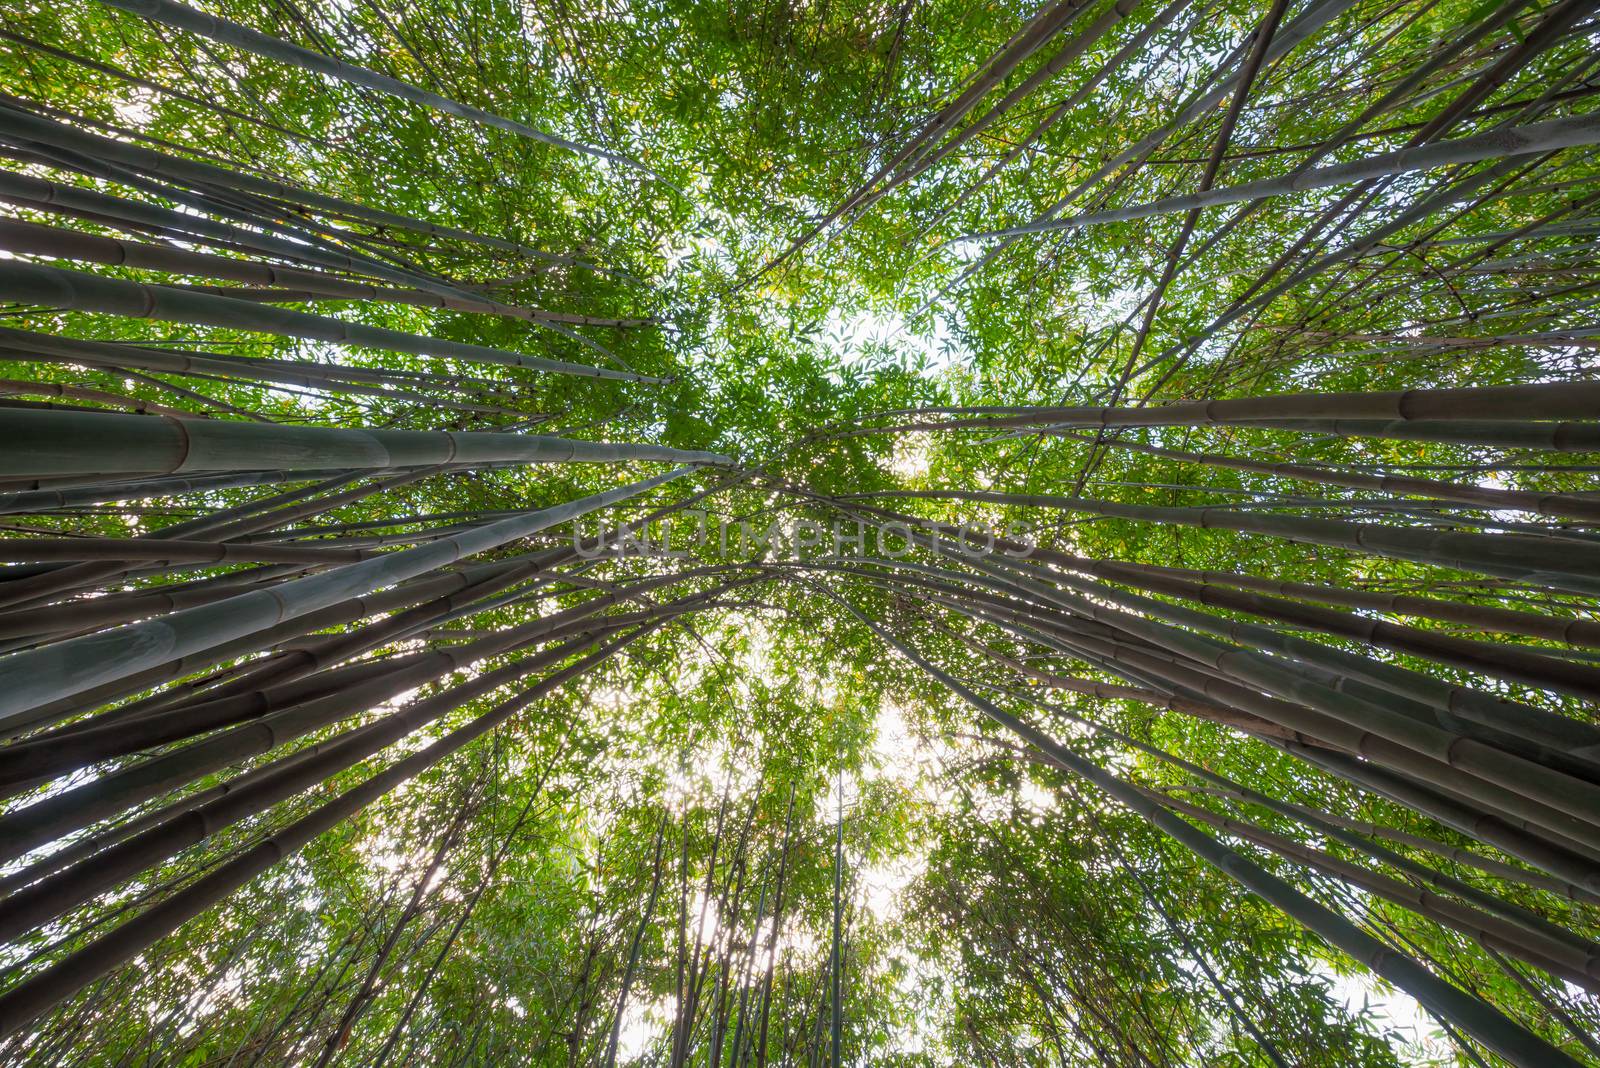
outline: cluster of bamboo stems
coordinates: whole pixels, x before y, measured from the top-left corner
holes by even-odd
[[[740,608],[767,584],[813,591],[1017,740],[1018,753],[1102,791],[1514,1065],[1576,1064],[1574,1057],[1261,861],[1266,856],[1416,914],[1590,995],[1600,994],[1600,945],[1589,934],[1600,898],[1600,727],[1581,711],[1600,698],[1600,622],[1511,604],[1529,591],[1590,605],[1600,593],[1600,504],[1592,493],[1480,485],[1472,480],[1177,447],[1161,428],[1416,442],[1556,454],[1600,453],[1600,385],[1578,382],[1360,393],[1293,393],[1164,404],[1119,403],[1141,374],[1166,375],[1286,292],[1360,263],[1390,238],[1600,135],[1593,115],[1546,116],[1600,59],[1574,64],[1532,99],[1489,113],[1484,104],[1592,14],[1593,3],[1565,0],[1535,14],[1509,2],[1459,32],[1284,176],[1215,185],[1250,88],[1355,5],[1316,0],[1291,15],[1279,3],[1160,130],[1121,149],[1034,221],[981,235],[1005,240],[1175,212],[1186,217],[1105,404],[891,411],[824,437],[941,432],[1071,443],[1090,457],[1070,494],[933,488],[827,495],[712,452],[531,434],[511,384],[550,374],[659,386],[578,329],[649,329],[652,317],[533,309],[419,266],[376,234],[470,247],[537,268],[626,274],[561,253],[412,218],[85,129],[20,100],[0,101],[0,150],[30,171],[0,172],[0,198],[27,217],[0,219],[0,283],[10,300],[55,311],[198,326],[446,361],[468,371],[416,370],[443,364],[274,358],[0,328],[0,355],[21,362],[115,373],[162,390],[163,403],[64,382],[5,380],[0,408],[0,513],[90,517],[100,505],[252,497],[134,537],[0,536],[0,789],[14,801],[0,816],[0,941],[49,932],[0,996],[0,1036],[26,1036],[34,1022],[381,797],[653,634],[697,613]],[[814,514],[912,530],[913,555],[724,561],[600,579],[575,546],[529,540],[693,475],[702,487],[611,528],[610,538],[719,495],[760,487]],[[1472,575],[1490,594],[1456,599],[1111,559],[996,538],[977,548],[948,518],[955,504],[1195,527]],[[734,926],[760,886],[744,948],[689,938],[686,830],[672,1064],[686,1063],[702,1029],[710,1063],[765,1064],[791,827],[774,864],[755,871],[747,815],[720,887],[714,850],[703,896]],[[1137,2],[1048,4],[768,270],[962,151],[1015,107],[1125,28]],[[1311,808],[1228,778],[1037,695],[1039,688],[1141,705],[1223,727],[1294,755],[1309,770],[1421,813],[1441,830],[1436,837]],[[1176,276],[1275,196],[1350,183],[1273,266],[1199,332],[1140,364],[1156,313]],[[308,528],[305,520],[417,484],[528,464],[675,464],[672,469],[542,508],[429,514]],[[576,143],[166,0],[105,0],[181,31],[656,177],[620,154]],[[1095,457],[1111,449],[1147,455],[1193,473],[1225,472],[1383,498],[1344,498],[1358,516],[1306,515],[1342,502],[1289,497],[1265,507],[1146,505],[1085,495]],[[446,410],[476,429],[290,425],[216,401],[204,387],[217,379]],[[328,299],[506,318],[617,367],[415,334],[278,306]],[[1228,102],[1196,192],[1061,216],[1092,189],[1101,204],[1180,129]],[[937,228],[1186,12],[1191,0],[1175,0],[1154,14],[929,225]],[[325,1065],[353,1028],[427,885],[475,811],[465,800],[316,1056]],[[263,830],[108,929],[89,905],[240,827]],[[1458,90],[1397,149],[1323,167],[1323,161],[1466,58]],[[1061,717],[1148,755],[1174,777],[1157,785],[1106,769],[1062,740]],[[609,1068],[661,888],[666,818],[654,838],[655,872],[607,1023]],[[828,975],[832,1061],[839,1064],[844,856],[842,815],[835,836],[833,943]],[[1407,172],[1449,171],[1380,226],[1327,248]],[[1589,202],[1574,198],[1563,211],[1486,240],[1455,267],[1468,271]],[[1522,320],[1481,344],[1578,344],[1587,336]],[[510,606],[527,621],[461,633],[445,626]],[[1190,250],[1202,210],[1242,205]],[[393,1054],[423,993],[420,988],[378,1056]],[[1485,42],[1515,21],[1521,42],[1492,50]],[[514,842],[525,808],[489,864],[490,875]],[[480,885],[426,975],[451,950]],[[116,276],[35,261],[118,267]]]

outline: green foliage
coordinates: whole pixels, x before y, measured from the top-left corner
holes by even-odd
[[[1319,770],[1259,733],[1149,703],[1070,692],[1055,704],[1106,732],[1042,711],[1016,664],[1109,685],[1140,681],[938,599],[886,566],[802,567],[779,552],[730,554],[716,530],[837,519],[878,490],[986,489],[1543,538],[1541,552],[1593,541],[1592,525],[1172,461],[1122,443],[1592,497],[1594,456],[1245,425],[1011,433],[1001,424],[938,431],[938,407],[1127,404],[1288,394],[1593,381],[1593,149],[1528,160],[1345,261],[1319,263],[1481,167],[1401,175],[1332,227],[1314,221],[1346,188],[1202,213],[1147,334],[1142,311],[1185,222],[1175,214],[984,245],[954,240],[1041,217],[1151,201],[1194,189],[1225,109],[1212,106],[1133,159],[1096,172],[1207,91],[1266,5],[1198,0],[1140,39],[1164,7],[1146,0],[980,134],[859,212],[844,199],[946,106],[1035,11],[967,0],[736,5],[677,0],[573,6],[549,0],[206,4],[207,11],[646,164],[664,181],[323,78],[87,1],[15,4],[0,31],[3,99],[97,133],[554,254],[558,261],[274,203],[252,202],[277,227],[321,228],[331,244],[546,312],[647,323],[542,329],[521,318],[378,300],[278,298],[275,303],[363,324],[666,378],[658,388],[214,327],[8,304],[7,326],[230,358],[235,372],[187,374],[65,361],[0,338],[0,378],[34,383],[23,403],[114,409],[84,389],[206,417],[327,426],[543,433],[721,451],[735,460],[605,515],[617,524],[707,489],[708,540],[667,521],[679,560],[608,558],[360,652],[392,659],[515,628],[673,569],[704,572],[614,608],[637,612],[691,592],[712,597],[377,801],[76,995],[3,1050],[11,1064],[429,1064],[604,1064],[614,1031],[627,1064],[750,1064],[767,1027],[765,1063],[826,1064],[836,780],[845,779],[844,1063],[902,1065],[1369,1066],[1502,1063],[1122,807],[1023,752],[947,688],[887,651],[851,605],[1117,775],[1154,792],[1202,784],[1112,735],[1113,730],[1284,800],[1522,863],[1427,815]],[[1356,2],[1259,76],[1215,186],[1399,148],[1550,14],[1529,4],[1336,143],[1341,127],[1503,5],[1445,0],[1420,6]],[[1594,621],[1595,599],[1452,567],[1245,533],[1059,509],[932,499],[871,501],[924,519],[1023,530],[1039,545],[1085,558],[1250,575]],[[1593,1057],[1594,995],[1471,937],[1233,836],[1238,851],[1574,1057]],[[398,742],[156,864],[5,948],[8,989],[163,900],[405,755],[484,714],[521,683],[469,701]],[[367,550],[413,543],[496,514],[548,507],[640,476],[607,466],[544,466],[442,471],[322,509],[262,538]],[[173,493],[5,517],[5,537],[139,537],[311,483],[303,474],[280,484]],[[1581,23],[1487,89],[1450,136],[1592,108],[1594,26]],[[1593,699],[1220,607],[1225,621],[1264,624],[1593,724]],[[178,188],[51,156],[0,130],[9,170],[148,204],[186,206]],[[1406,855],[1594,940],[1596,907],[1405,846]],[[274,749],[273,760],[518,660],[520,647],[471,663]],[[6,215],[120,239],[208,251],[183,237],[8,201]],[[113,570],[100,594],[147,592],[235,575],[249,564]],[[1214,795],[1197,801],[1394,876],[1381,862],[1270,811]],[[1593,648],[1413,616],[1407,625],[1589,664]],[[196,798],[269,761],[259,756],[205,775],[158,799]],[[210,284],[197,276],[102,263],[94,272],[158,285]],[[356,612],[283,643],[315,649],[376,619]],[[177,674],[168,692],[254,662],[252,649]],[[299,385],[250,374],[271,359],[325,372]],[[1049,48],[1017,67],[958,129],[1048,61]],[[569,544],[567,529],[493,550],[487,561]],[[6,804],[17,813],[61,786],[25,781]],[[462,829],[431,882],[419,882],[460,812]],[[1032,142],[1036,124],[1081,87],[1086,95]],[[848,223],[791,246],[841,204]],[[96,778],[138,761],[130,752],[75,773]],[[1026,141],[1028,153],[976,189],[985,172]],[[157,807],[154,799],[96,827],[104,832]]]

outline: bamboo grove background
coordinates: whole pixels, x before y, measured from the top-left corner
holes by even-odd
[[[1587,0],[1069,0],[1019,7],[953,0],[874,3],[230,2],[9,0],[0,39],[0,1057],[31,1065],[1231,1065],[1600,1064],[1600,451],[1597,5]],[[655,552],[589,554],[573,534],[638,545],[656,529]],[[797,552],[806,523],[866,534]],[[780,537],[695,539],[698,522]]]

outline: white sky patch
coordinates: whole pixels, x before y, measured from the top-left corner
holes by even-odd
[[[906,889],[918,881],[926,873],[926,854],[912,856],[901,856],[884,863],[863,868],[857,876],[857,893],[863,906],[879,922],[894,921],[902,910],[902,896]]]
[[[913,481],[925,478],[929,471],[932,452],[930,444],[925,435],[897,435],[893,441],[891,459],[889,465],[890,470],[902,480]]]
[[[114,104],[114,111],[121,123],[134,128],[141,128],[149,124],[153,117],[152,102],[152,94],[147,90],[135,89]]]
[[[364,840],[356,847],[368,871],[379,871],[392,874],[401,871],[422,871],[429,862],[434,850],[429,843],[405,843],[399,836],[383,831]]]
[[[914,329],[903,313],[893,309],[847,313],[835,308],[823,322],[821,334],[842,365],[853,366],[864,362],[876,349],[880,351],[885,347],[907,350],[920,347],[926,349],[930,358],[929,374],[936,374],[951,367],[971,364],[973,353],[956,336],[947,317],[938,311],[933,312],[931,328],[921,331]]]
[[[1364,1009],[1370,1011],[1369,1022],[1378,1033],[1387,1035],[1402,1059],[1418,1068],[1455,1063],[1452,1048],[1437,1025],[1419,1003],[1409,995],[1385,984],[1365,971],[1339,976],[1319,965],[1313,965],[1314,970],[1323,972],[1329,982],[1332,995],[1343,1003],[1352,1014],[1359,1015]]]
[[[728,258],[725,246],[716,238],[708,236],[692,236],[662,244],[659,250],[664,260],[664,277],[674,274],[697,252],[717,261],[726,261]]]
[[[888,698],[878,705],[870,764],[874,769],[867,781],[890,782],[903,791],[913,791],[928,799],[938,793],[937,771],[954,751],[943,739],[927,739],[914,732],[907,723],[905,711],[898,702]],[[910,843],[902,851],[860,868],[856,874],[854,895],[862,907],[879,923],[894,923],[902,912],[904,892],[926,873],[928,855],[926,844]]]
[[[949,743],[936,739],[926,739],[911,730],[906,720],[904,709],[894,700],[886,699],[880,703],[875,723],[876,731],[872,753],[879,772],[872,778],[889,780],[901,788],[910,788],[925,784],[936,777],[940,768],[955,754]]]
[[[638,1060],[648,1051],[652,1042],[663,1030],[660,1020],[669,1019],[672,1007],[671,1000],[654,1006],[640,999],[633,999],[624,1011],[619,1029],[617,1063],[623,1064]]]
[[[1018,787],[1018,802],[1023,809],[1036,815],[1045,815],[1056,807],[1056,791],[1045,789],[1029,779],[1024,779]]]

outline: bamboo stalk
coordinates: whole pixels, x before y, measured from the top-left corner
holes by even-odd
[[[948,408],[899,409],[882,412],[879,416],[947,414],[993,416],[967,425],[982,429],[1047,423],[1098,426],[1135,426],[1272,425],[1292,420],[1325,419],[1400,422],[1418,420],[1474,420],[1478,421],[1591,419],[1600,403],[1600,382],[1570,382],[1364,392],[1271,394],[1137,407],[1075,406],[1071,407],[987,406]]]
[[[851,612],[891,647],[954,692],[974,708],[1141,816],[1184,846],[1384,978],[1398,986],[1514,1064],[1531,1068],[1560,1064],[1576,1067],[1577,1061],[1504,1016],[1496,1007],[1435,977],[1413,959],[1393,951],[1340,916],[1319,905],[1241,855],[1177,819],[1126,782],[1110,774],[984,698],[919,655],[847,604]]]
[[[1155,791],[1144,790],[1146,796],[1175,811],[1244,838],[1285,857],[1313,867],[1454,930],[1492,942],[1498,948],[1592,993],[1600,993],[1600,983],[1593,974],[1600,966],[1593,953],[1570,949],[1560,942],[1446,898],[1365,869],[1324,851],[1300,844],[1243,820],[1220,816],[1208,810]]]
[[[183,157],[162,153],[123,140],[107,138],[9,106],[0,106],[0,114],[17,129],[47,143],[57,143],[76,148],[90,157],[114,162],[144,173],[160,175],[191,186],[233,188],[261,196],[285,200],[380,227],[395,227],[439,239],[459,240],[547,262],[575,265],[575,261],[517,242],[434,223],[356,203],[281,182]]]
[[[266,591],[251,592],[208,605],[183,610],[152,621],[137,623],[0,658],[0,722],[8,726],[47,702],[119,680],[174,659],[211,648],[394,583],[419,576],[472,555],[561,524],[649,490],[691,472],[680,467],[672,472],[560,505],[495,522],[435,542],[284,583]],[[142,417],[121,417],[147,423]]]
[[[1332,546],[1360,553],[1525,580],[1584,594],[1600,593],[1600,547],[1563,542],[1558,549],[1541,539],[1524,535],[1489,535],[1450,532],[1284,515],[1253,515],[1214,508],[1188,509],[1125,504],[1097,499],[1037,494],[952,490],[901,491],[891,490],[850,496],[842,499],[949,499],[1077,511],[1157,523],[1269,535],[1293,541]]]
[[[324,341],[345,346],[363,346],[596,378],[661,385],[664,379],[533,356],[475,344],[421,336],[189,290],[121,280],[13,260],[0,260],[0,280],[14,300],[64,309],[216,326]]]
[[[177,29],[185,30],[266,58],[286,63],[351,84],[369,88],[461,118],[492,126],[531,140],[609,161],[663,181],[655,172],[626,156],[546,133],[528,125],[435,94],[376,72],[303,48],[171,0],[101,0],[105,4]]]
[[[1275,178],[1269,178],[1061,220],[1043,220],[1016,227],[965,235],[955,241],[972,241],[1070,229],[1112,222],[1130,221],[1151,216],[1255,200],[1404,173],[1484,161],[1544,154],[1565,148],[1600,144],[1600,116],[1587,115],[1498,129],[1482,134],[1387,152],[1352,161]]]
[[[1211,453],[1197,453],[1117,439],[1109,439],[1113,447],[1193,464],[1274,476],[1281,478],[1376,492],[1430,498],[1479,506],[1488,509],[1520,510],[1546,516],[1600,522],[1600,502],[1571,494],[1542,492],[1462,484],[1410,476],[1368,474],[1312,465],[1286,462],[1265,462]]]
[[[720,464],[727,459],[719,454],[646,445],[596,443],[549,436],[479,432],[364,430],[259,424],[217,420],[195,421],[121,414],[0,410],[0,431],[11,446],[0,457],[0,477],[11,475],[79,476],[97,474],[108,480],[117,476],[181,475],[260,470],[264,467],[309,470],[355,469],[368,470],[519,461],[525,463],[654,461]]]
[[[643,632],[639,630],[612,641],[409,756],[400,759],[382,771],[278,831],[247,852],[40,973],[0,995],[0,1036],[10,1036],[49,1008],[161,939],[235,890],[402,783],[496,727],[526,707],[599,664]]]

